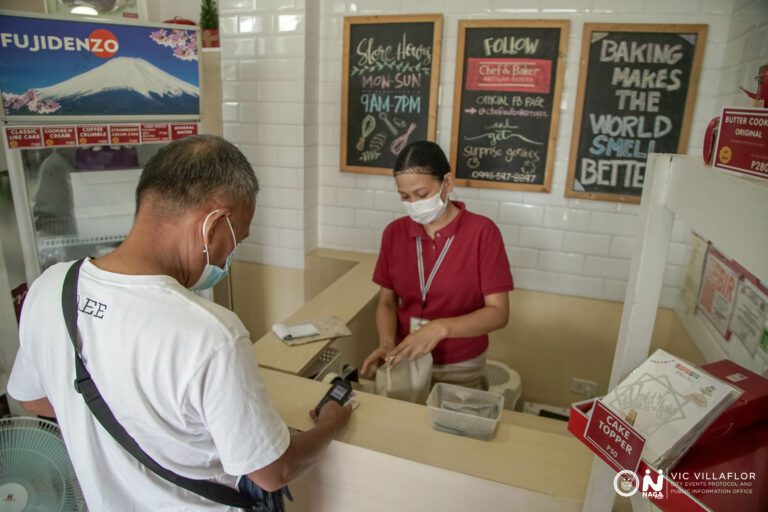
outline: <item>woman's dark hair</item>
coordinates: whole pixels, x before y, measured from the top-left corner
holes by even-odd
[[[398,156],[394,166],[394,176],[405,173],[428,174],[442,181],[445,175],[450,173],[450,166],[446,157],[439,145],[430,141],[423,140],[413,142],[407,145]]]

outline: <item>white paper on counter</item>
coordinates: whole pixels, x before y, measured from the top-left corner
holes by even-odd
[[[271,327],[273,331],[281,340],[286,341],[318,335],[320,332],[313,323],[307,323],[306,324],[302,324],[290,326],[286,326],[285,324],[275,324]]]

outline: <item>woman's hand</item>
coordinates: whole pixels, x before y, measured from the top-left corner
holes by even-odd
[[[364,361],[361,371],[361,375],[369,378],[373,378],[375,372],[386,360],[392,349],[391,348],[379,347],[372,352]]]
[[[442,321],[438,319],[431,321],[415,332],[409,335],[392,351],[388,354],[392,358],[389,363],[392,367],[396,366],[404,357],[411,361],[420,358],[431,352],[436,347],[439,342],[448,337],[448,329]]]

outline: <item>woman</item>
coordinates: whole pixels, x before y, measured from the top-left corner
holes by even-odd
[[[433,359],[432,383],[445,382],[486,390],[485,364],[489,333],[505,326],[508,321],[508,292],[513,289],[513,282],[501,235],[496,225],[489,218],[469,212],[461,202],[448,200],[448,194],[453,190],[453,179],[446,156],[436,143],[419,140],[405,147],[395,163],[394,174],[397,187],[408,215],[390,223],[383,233],[381,247],[373,278],[381,287],[376,315],[379,346],[364,362],[362,373],[369,375],[386,360],[395,365],[402,359],[414,360],[431,352]]]

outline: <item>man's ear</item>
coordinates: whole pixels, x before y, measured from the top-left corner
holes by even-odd
[[[231,209],[226,207],[221,207],[221,208],[210,210],[202,217],[200,222],[201,230],[204,234],[205,244],[211,246],[213,234],[220,224],[227,216],[231,215]]]

